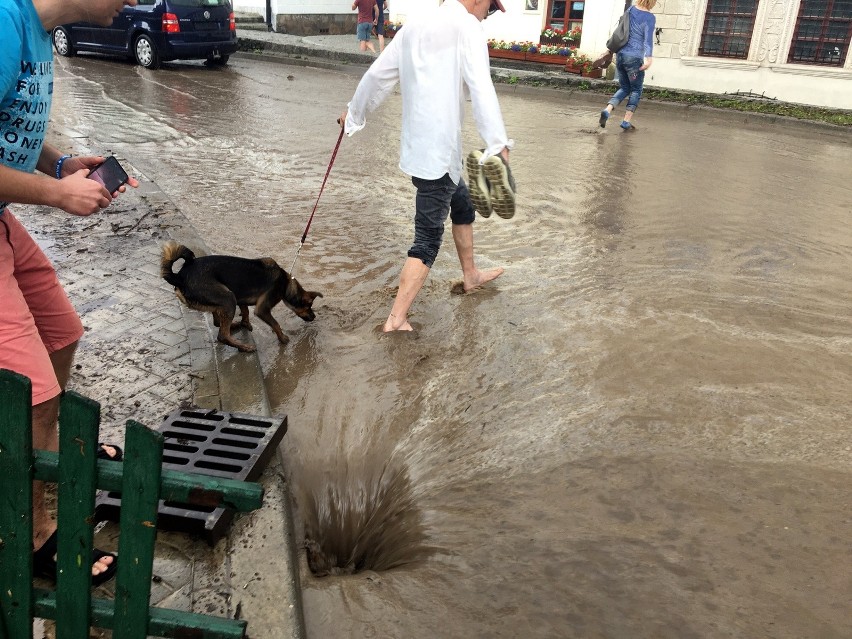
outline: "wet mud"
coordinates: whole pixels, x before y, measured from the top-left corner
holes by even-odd
[[[469,296],[450,293],[460,273],[448,229],[440,256],[412,310],[413,335],[380,335],[412,232],[414,188],[397,167],[401,101],[394,94],[358,135],[344,140],[295,271],[300,283],[325,295],[315,306],[317,319],[308,326],[281,307],[274,312],[291,341],[281,348],[270,331],[255,330],[273,409],[290,415],[285,453],[303,532],[347,560],[319,565],[319,573],[345,572],[354,547],[410,559],[389,570],[302,577],[309,637],[847,637],[852,635],[849,520],[850,446],[848,421],[852,378],[849,259],[850,135],[846,131],[642,102],[632,132],[596,127],[600,97],[499,88],[507,128],[517,143],[511,163],[520,190],[516,218],[476,220],[477,264],[507,269],[499,281]],[[55,112],[62,126],[95,145],[124,152],[168,193],[216,251],[252,257],[271,256],[289,270],[338,135],[334,122],[357,86],[358,69],[316,70],[234,58],[226,70],[175,63],[154,74],[122,63],[88,58],[60,62]],[[401,526],[367,527],[358,516],[370,512],[403,513]],[[405,478],[399,490],[380,490],[384,468]],[[467,149],[480,143],[471,124],[464,135]]]

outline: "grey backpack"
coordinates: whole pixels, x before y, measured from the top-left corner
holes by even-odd
[[[616,53],[626,45],[629,39],[630,31],[630,12],[631,0],[627,0],[624,11],[610,37],[606,42],[606,46],[609,51]]]

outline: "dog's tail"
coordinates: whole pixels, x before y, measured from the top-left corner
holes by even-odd
[[[175,274],[172,269],[173,263],[180,259],[184,259],[184,264],[181,269],[194,260],[195,256],[191,250],[180,244],[174,241],[170,241],[163,245],[161,263],[161,276],[171,285],[178,287],[182,284],[183,279],[180,275],[180,271]]]

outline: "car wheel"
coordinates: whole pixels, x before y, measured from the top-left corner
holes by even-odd
[[[206,64],[209,66],[222,66],[226,65],[229,59],[229,55],[222,55],[218,57],[213,56],[207,57]]]
[[[153,41],[149,36],[142,34],[137,37],[134,44],[134,52],[136,61],[141,66],[150,69],[154,69],[158,68],[160,63],[159,54]]]
[[[56,27],[53,31],[52,38],[55,49],[59,55],[67,57],[74,56],[76,53],[71,40],[70,33],[63,27]]]

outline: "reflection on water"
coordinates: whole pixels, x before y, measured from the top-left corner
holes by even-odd
[[[600,98],[532,91],[517,93],[500,89],[506,125],[517,146],[511,161],[520,192],[516,218],[476,220],[477,263],[507,268],[497,284],[471,295],[451,295],[459,270],[450,235],[413,309],[416,335],[379,336],[412,235],[413,187],[397,168],[400,103],[393,95],[359,135],[344,140],[297,267],[300,283],[324,294],[311,325],[277,311],[290,343],[282,349],[267,330],[256,333],[273,408],[290,416],[286,455],[305,530],[333,565],[354,566],[370,554],[423,559],[391,570],[303,580],[308,634],[319,637],[851,637],[849,580],[839,568],[852,551],[847,521],[852,328],[850,322],[849,132],[773,123],[731,114],[642,103],[634,135],[596,127]],[[336,118],[355,89],[358,70],[325,71],[238,60],[226,71],[177,64],[155,74],[100,61],[62,59],[55,111],[67,126],[131,157],[172,197],[215,250],[249,256],[269,255],[289,267],[337,138]],[[368,524],[370,512],[401,521],[401,527]],[[465,146],[474,149],[479,140],[469,126]],[[104,94],[110,109],[91,108]]]

